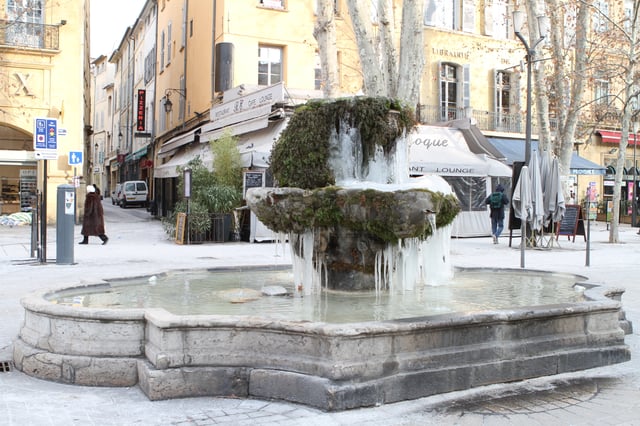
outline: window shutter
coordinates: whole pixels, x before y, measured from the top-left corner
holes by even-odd
[[[462,106],[466,108],[470,106],[470,66],[471,65],[467,64],[462,67],[463,72],[462,91]]]
[[[474,0],[463,0],[462,9],[462,31],[471,33],[475,33],[475,9]]]

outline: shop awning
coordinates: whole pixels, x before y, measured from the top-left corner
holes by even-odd
[[[601,130],[597,130],[593,133],[601,138],[602,143],[615,144],[619,144],[621,139],[621,132],[619,131]],[[633,133],[629,133],[628,138],[628,145],[632,146],[635,144],[640,143],[640,135],[637,135],[635,139]]]
[[[15,166],[31,166],[35,165],[37,161],[35,155],[35,151],[13,150],[0,150],[0,165]]]
[[[505,160],[504,156],[489,142],[487,138],[476,125],[472,124],[468,118],[460,119],[449,121],[447,126],[459,129],[462,133],[466,141],[470,151],[476,154],[486,154],[488,158],[493,158],[497,160]]]
[[[256,167],[259,168],[268,168],[272,147],[279,137],[281,132],[285,128],[287,120],[283,119],[274,122],[270,122],[267,128],[244,134],[240,136],[238,146],[241,156],[242,166],[248,168]]]
[[[175,154],[176,150],[194,141],[197,135],[199,135],[202,131],[201,127],[198,127],[175,137],[164,143],[158,152],[158,157],[162,158],[170,155]]]
[[[142,148],[134,152],[129,154],[125,157],[125,161],[134,161],[139,159],[143,157],[147,154],[148,149],[148,145],[147,145]]]
[[[212,155],[209,144],[192,144],[188,146],[180,148],[170,160],[163,164],[154,167],[154,178],[170,178],[177,177],[179,173],[177,168],[185,165],[190,161],[199,156],[203,163],[208,169],[212,170]]]
[[[515,162],[525,160],[525,140],[521,139],[512,139],[488,137],[488,139],[506,158],[507,164],[511,165]],[[590,161],[573,152],[571,158],[570,173],[578,175],[604,175],[606,170],[605,167]],[[538,140],[531,140],[531,151],[538,152]]]

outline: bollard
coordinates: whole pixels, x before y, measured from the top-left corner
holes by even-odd
[[[75,186],[63,184],[58,186],[57,192],[56,233],[57,240],[56,243],[56,264],[74,264],[74,233],[76,202]]]

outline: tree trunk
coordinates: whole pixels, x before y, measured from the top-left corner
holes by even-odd
[[[420,89],[424,66],[424,56],[423,51],[424,42],[423,15],[424,1],[418,0],[405,0],[403,3],[402,20],[402,27],[400,44],[400,48],[397,97],[407,102],[407,104],[415,107],[420,101]]]
[[[335,23],[334,0],[318,0],[317,20],[315,24],[313,34],[318,44],[322,75],[322,87],[324,96],[328,98],[335,98],[340,94],[337,55],[336,30]]]
[[[380,58],[377,50],[373,44],[379,40],[374,35],[370,23],[371,19],[370,0],[348,0],[347,4],[358,49],[359,57],[362,69],[363,85],[363,92],[369,96],[388,96],[385,79],[381,67]]]

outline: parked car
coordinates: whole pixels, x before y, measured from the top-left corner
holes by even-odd
[[[115,189],[111,192],[111,196],[112,204],[114,205],[119,204],[119,200],[121,195],[122,184],[116,184]]]
[[[121,208],[125,208],[131,205],[138,205],[146,207],[148,202],[148,188],[145,181],[127,181],[122,184],[121,195],[119,198],[119,204]]]

